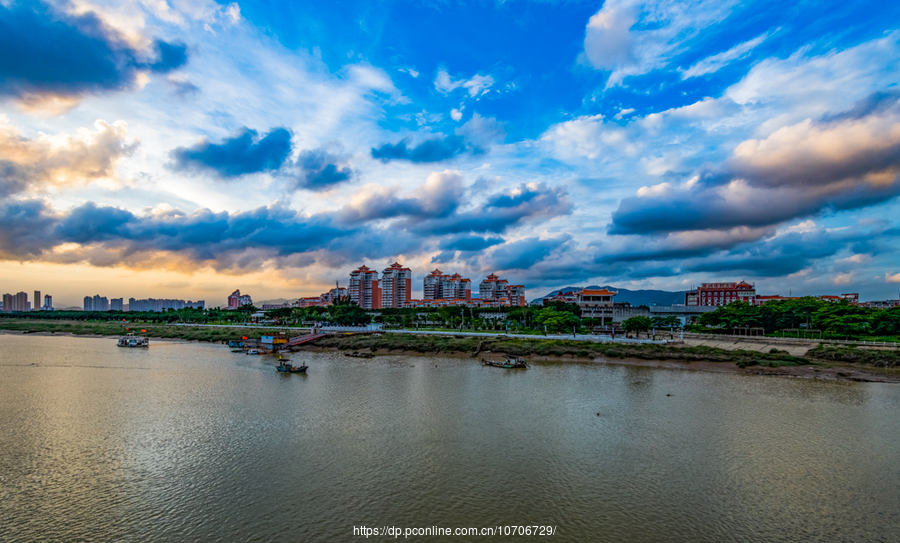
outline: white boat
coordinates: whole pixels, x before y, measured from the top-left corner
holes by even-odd
[[[248,355],[257,355],[261,354],[259,350],[255,349],[250,349],[245,353]]]
[[[149,347],[149,339],[145,337],[129,335],[120,338],[117,343],[117,346],[122,347]]]

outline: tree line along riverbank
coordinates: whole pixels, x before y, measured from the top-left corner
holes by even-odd
[[[478,337],[459,335],[387,334],[341,335],[322,338],[305,348],[389,353],[466,355],[475,356],[488,352],[525,357],[530,356],[548,359],[628,359],[691,362],[712,362],[733,363],[739,367],[785,367],[815,364],[830,365],[847,364],[880,368],[900,368],[900,351],[867,349],[843,346],[837,347],[821,345],[808,351],[805,356],[793,356],[779,348],[763,352],[675,344],[655,345],[617,343],[599,343],[536,338]],[[64,334],[94,336],[119,336],[130,332],[154,338],[221,343],[243,337],[258,339],[269,330],[262,328],[243,328],[195,327],[80,321],[43,321],[20,319],[0,319],[0,330],[28,333]]]

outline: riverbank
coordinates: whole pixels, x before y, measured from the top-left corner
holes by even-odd
[[[773,348],[766,351],[681,344],[652,345],[580,342],[541,338],[527,339],[498,336],[489,338],[457,335],[368,334],[332,336],[320,339],[313,344],[294,349],[312,351],[356,351],[377,354],[428,355],[463,357],[499,358],[505,355],[524,357],[544,363],[604,363],[704,371],[795,377],[814,379],[886,382],[900,382],[900,351],[818,346],[798,356],[784,350]],[[91,337],[121,336],[127,333],[125,329],[158,340],[176,340],[220,343],[242,337],[258,339],[266,330],[258,328],[231,328],[128,324],[108,322],[46,321],[0,319],[0,332],[10,333]]]
[[[900,356],[894,351],[875,351],[879,354],[857,353],[858,349],[840,349],[816,348],[799,357],[777,349],[767,351],[729,350],[704,346],[690,346],[682,344],[649,345],[573,342],[559,340],[506,338],[502,337],[490,339],[461,336],[420,336],[384,334],[380,335],[335,336],[317,340],[314,345],[304,346],[299,350],[320,351],[356,351],[380,354],[432,355],[466,357],[497,358],[506,355],[525,357],[543,363],[566,362],[595,362],[678,369],[817,379],[900,383],[900,371],[897,367]],[[852,352],[857,364],[842,360],[842,356],[851,357],[843,351]]]
[[[53,321],[18,319],[0,319],[0,330],[15,333],[57,335],[68,335],[91,337],[122,336],[130,333],[155,339],[172,339],[220,343],[226,341],[243,337],[258,340],[267,329],[252,328],[189,327],[153,324],[79,321]]]

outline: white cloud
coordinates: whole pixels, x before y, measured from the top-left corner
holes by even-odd
[[[745,57],[768,37],[768,33],[737,45],[726,51],[706,58],[700,61],[688,69],[682,72],[682,79],[686,79],[716,72],[731,62]]]
[[[454,107],[451,111],[450,115],[453,120],[457,121],[461,120],[462,116],[462,112],[459,110],[455,108]]]
[[[684,44],[704,29],[725,19],[737,2],[733,0],[693,0],[689,1],[667,0],[644,2],[637,0],[607,0],[599,11],[591,17],[586,27],[584,46],[584,54],[589,64],[598,69],[612,72],[606,86],[619,85],[626,76],[643,74],[667,64],[670,58],[682,51]]]
[[[900,273],[899,273],[892,275],[891,276],[889,272],[885,272],[885,282],[890,283],[900,283]]]
[[[635,109],[633,108],[627,108],[619,111],[614,117],[614,119],[619,120],[621,120],[624,116],[629,115],[635,111]]]
[[[802,108],[804,117],[817,116],[829,111],[842,109],[863,96],[896,82],[896,71],[884,69],[900,61],[900,32],[893,32],[883,38],[871,41],[840,51],[834,50],[818,56],[809,56],[809,48],[803,48],[785,59],[769,58],[755,65],[741,81],[727,89],[725,95],[737,104],[746,105],[767,104],[775,101]]]
[[[460,88],[466,89],[471,97],[479,96],[489,92],[490,87],[494,84],[494,78],[490,75],[485,76],[478,74],[469,79],[463,79],[453,80],[445,68],[441,68],[435,80],[435,88],[444,94],[448,94],[454,90]]]
[[[492,117],[490,118],[483,117],[476,112],[469,121],[455,130],[455,134],[464,137],[475,145],[486,146],[503,140],[506,134],[502,124]]]
[[[639,146],[631,141],[625,130],[615,125],[608,125],[604,123],[602,114],[592,116],[582,116],[572,120],[552,125],[540,138],[542,142],[550,145],[555,155],[563,159],[574,158],[585,158],[593,160],[601,157],[606,150],[612,151],[632,157],[637,154]]]

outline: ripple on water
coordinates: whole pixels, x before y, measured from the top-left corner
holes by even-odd
[[[309,375],[277,375],[273,357],[246,357],[221,346],[157,342],[148,350],[117,349],[109,339],[3,336],[0,358],[0,540],[163,541],[208,540],[318,541],[351,539],[353,525],[439,526],[556,525],[561,541],[887,540],[900,531],[900,431],[900,386],[802,381],[619,366],[537,364],[526,372],[483,368],[474,360],[387,356],[358,361],[335,354],[293,354],[310,366]]]

